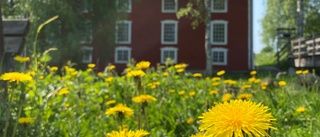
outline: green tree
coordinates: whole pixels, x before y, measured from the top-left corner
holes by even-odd
[[[276,32],[277,28],[298,28],[298,24],[297,20],[298,16],[297,11],[297,0],[267,0],[266,10],[264,18],[262,20],[262,26],[263,30],[262,35],[263,41],[267,46],[271,46],[275,48],[276,48],[277,43],[276,38]],[[320,24],[320,14],[318,9],[319,5],[320,5],[319,0],[303,0],[304,24],[303,29],[304,27],[303,35],[305,36],[314,34],[320,32],[320,28],[318,27]]]
[[[31,24],[27,38],[26,44],[29,55],[32,55],[32,46],[34,41],[34,37],[38,26],[39,25],[51,17],[58,15],[58,19],[45,26],[39,35],[39,39],[37,42],[37,46],[38,54],[50,48],[57,48],[58,50],[51,53],[53,57],[51,62],[58,65],[63,65],[66,61],[71,60],[74,62],[80,62],[81,58],[81,47],[87,45],[94,43],[98,49],[97,52],[99,63],[107,63],[106,57],[111,51],[114,44],[114,23],[116,19],[123,17],[124,14],[117,12],[116,1],[112,1],[106,0],[102,1],[82,0],[31,0],[16,0],[7,3],[5,10],[4,8],[5,17],[10,18],[17,18],[22,16],[20,15],[28,15]],[[91,38],[84,38],[83,33],[92,33]],[[93,29],[88,32],[83,32],[86,28]],[[80,43],[85,40],[88,40],[83,43]]]
[[[205,43],[206,63],[206,73],[207,75],[211,75],[212,73],[212,58],[211,54],[210,35],[210,30],[211,8],[211,0],[189,0],[185,8],[182,8],[178,11],[177,16],[179,18],[184,17],[188,17],[192,19],[192,23],[191,24],[194,29],[199,26],[200,23],[205,23],[206,28],[205,29]]]

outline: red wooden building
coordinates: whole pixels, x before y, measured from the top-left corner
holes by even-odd
[[[152,65],[165,62],[166,58],[171,58],[177,63],[188,63],[188,69],[199,71],[204,70],[206,65],[205,48],[205,24],[200,24],[199,28],[193,29],[191,25],[191,20],[186,18],[177,19],[176,14],[179,9],[186,6],[187,0],[117,0],[128,5],[120,10],[128,13],[127,19],[116,21],[116,34],[115,38],[116,46],[114,49],[114,55],[111,63],[115,65],[120,72],[132,58],[137,61],[145,60],[150,61]],[[211,11],[212,15],[210,25],[210,39],[213,68],[215,70],[249,70],[253,69],[252,23],[252,0],[212,0]]]

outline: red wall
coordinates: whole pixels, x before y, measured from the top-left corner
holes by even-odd
[[[175,13],[161,13],[161,0],[145,0],[135,1],[133,0],[132,11],[127,19],[132,21],[132,31],[131,44],[121,44],[121,46],[128,46],[132,48],[131,56],[137,61],[146,60],[151,62],[154,66],[160,62],[161,54],[160,48],[168,46],[177,47],[178,49],[178,63],[182,62],[189,64],[188,68],[195,70],[205,70],[205,52],[204,43],[205,27],[203,23],[195,30],[190,26],[191,21],[189,19],[185,18],[179,20],[177,18]],[[227,45],[212,45],[212,47],[219,47],[228,48],[228,57],[227,66],[219,66],[215,65],[212,67],[216,70],[224,69],[227,70],[248,70],[248,0],[228,0],[228,13],[213,13],[211,19],[228,20],[228,40]],[[173,20],[178,20],[178,43],[177,45],[161,45],[161,20]],[[187,1],[179,1],[179,8],[184,7]],[[125,65],[121,65],[115,64],[122,69],[126,66]]]

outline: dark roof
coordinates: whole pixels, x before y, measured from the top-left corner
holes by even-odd
[[[23,48],[24,44],[24,38],[28,30],[29,22],[28,20],[23,19],[21,20],[3,20],[3,26],[4,44],[4,48],[5,52],[14,53],[20,53]]]
[[[17,36],[15,35],[21,36],[25,35],[28,30],[29,21],[24,19],[20,20],[5,20],[4,18],[3,23],[3,33],[5,36],[8,35],[13,35]]]

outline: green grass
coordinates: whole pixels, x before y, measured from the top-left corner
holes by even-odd
[[[255,58],[254,62],[255,66],[271,66],[276,64],[276,60],[275,53],[273,52],[262,52],[258,54],[255,54]]]
[[[71,68],[61,68],[57,71],[51,71],[45,67],[34,73],[32,82],[17,85],[12,82],[9,86],[10,91],[9,98],[12,98],[11,107],[7,106],[7,102],[1,104],[0,115],[1,119],[0,124],[1,129],[3,129],[8,110],[10,113],[8,133],[10,136],[14,131],[17,136],[45,136],[49,137],[62,136],[79,137],[104,136],[114,130],[120,130],[119,118],[115,115],[106,115],[105,111],[120,103],[126,104],[130,108],[134,109],[134,115],[130,117],[126,117],[120,122],[126,127],[131,130],[137,130],[139,126],[137,117],[142,116],[140,127],[150,132],[150,136],[155,136],[186,137],[199,132],[199,117],[209,108],[213,107],[215,103],[223,102],[222,97],[225,93],[230,93],[234,96],[230,99],[237,99],[238,93],[247,93],[252,94],[252,101],[258,103],[262,103],[270,108],[270,112],[276,119],[274,126],[279,130],[274,130],[268,131],[271,136],[283,137],[296,136],[312,137],[320,135],[320,108],[320,97],[318,91],[311,91],[304,87],[297,84],[294,77],[283,77],[279,79],[267,76],[260,77],[259,70],[256,79],[262,80],[254,83],[249,82],[247,78],[251,77],[250,74],[242,74],[244,77],[237,79],[226,79],[223,74],[218,81],[219,85],[214,85],[215,81],[210,80],[213,77],[193,77],[193,74],[185,72],[178,73],[174,67],[167,67],[163,66],[158,68],[148,69],[145,71],[147,75],[141,78],[141,86],[137,86],[138,80],[131,77],[121,76],[116,75],[113,70],[108,70],[103,73],[97,73],[89,69],[84,71],[78,70]],[[156,98],[157,102],[149,102],[145,107],[143,113],[139,113],[139,105],[133,102],[132,98],[138,95],[138,91],[141,94],[147,94]],[[18,124],[15,131],[13,128],[19,117],[29,117],[34,119],[34,122],[29,124]],[[271,79],[266,90],[261,90],[261,84],[267,79]],[[300,113],[295,110],[299,107],[304,107],[308,111]],[[288,85],[281,87],[276,84],[280,81],[286,81]],[[64,87],[68,90],[68,94],[58,94]],[[111,100],[116,100],[116,104],[105,105],[105,103]],[[234,84],[225,84],[225,80],[234,81]],[[186,123],[189,118],[196,119],[191,123]],[[209,94],[213,90],[218,90],[217,94]],[[243,85],[251,85],[251,88],[243,88]],[[21,115],[17,116],[20,106],[21,108]],[[168,76],[163,75],[163,72],[169,72]],[[22,96],[23,104],[19,101]],[[195,91],[195,95],[189,94]],[[227,71],[225,75],[229,75]]]

